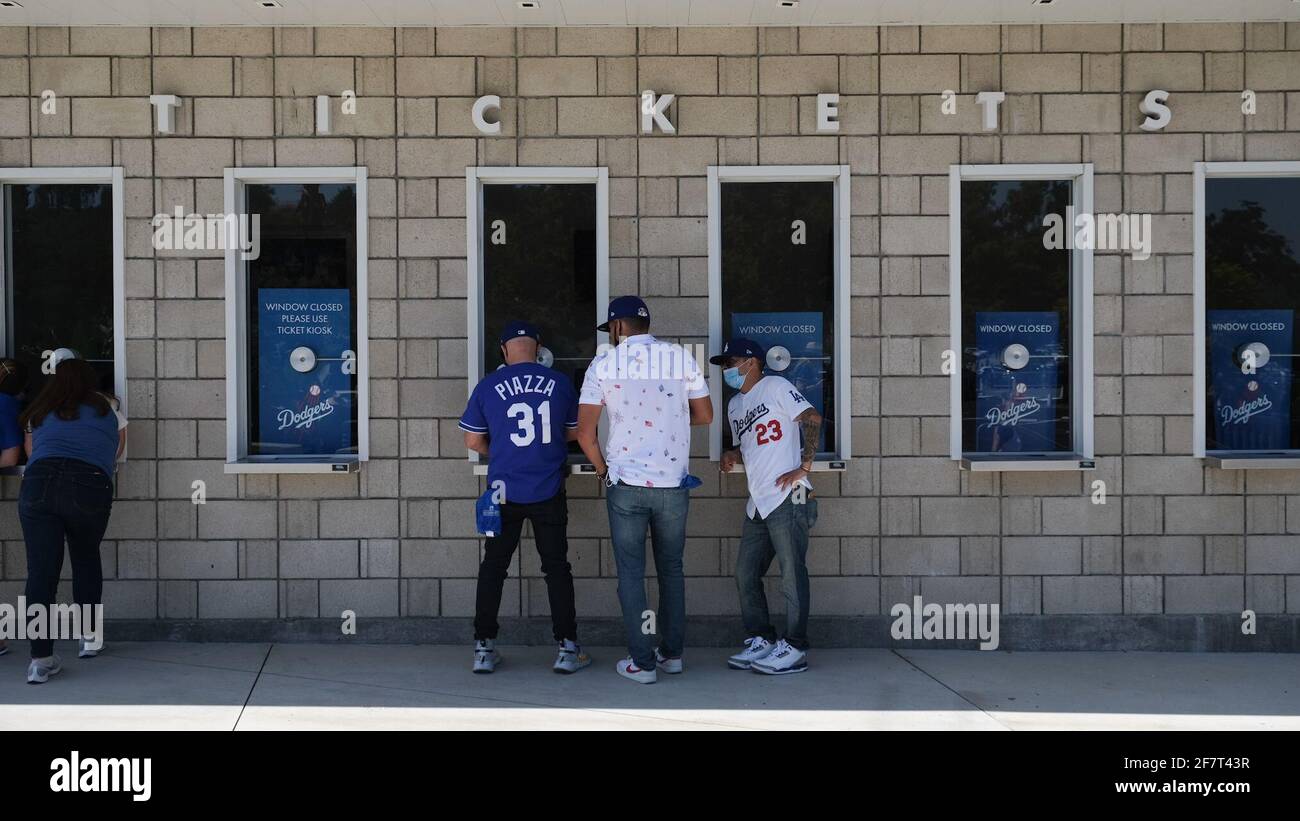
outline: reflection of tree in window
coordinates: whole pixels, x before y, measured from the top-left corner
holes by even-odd
[[[5,186],[7,221],[5,243],[8,292],[6,345],[12,356],[28,366],[30,377],[25,395],[33,397],[44,383],[41,367],[41,352],[61,347],[73,348],[90,361],[101,376],[101,388],[114,391],[113,257],[111,185],[100,184],[35,184]]]
[[[1293,310],[1300,317],[1300,215],[1300,178],[1222,178],[1206,180],[1206,310]],[[1291,386],[1289,448],[1300,448],[1300,394]],[[1207,418],[1212,421],[1216,397],[1213,377],[1207,380]],[[1207,424],[1207,447],[1212,450],[1221,447],[1215,436],[1215,424]],[[1274,367],[1289,369],[1294,376],[1294,359],[1280,356],[1273,361]],[[1212,333],[1207,327],[1206,341],[1207,373],[1212,377],[1216,368],[1209,359]],[[1293,338],[1291,354],[1300,353],[1300,337]]]
[[[1061,215],[1064,232],[1074,233],[1066,208],[1071,204],[1072,184],[1069,180],[1035,181],[998,180],[961,182],[961,285],[963,450],[974,451],[977,425],[982,421],[977,412],[977,368],[997,352],[977,351],[975,314],[979,312],[1055,312],[1059,318],[1058,377],[1061,391],[1055,401],[1055,450],[1072,451],[1070,353],[1071,251],[1044,247],[1045,217],[1049,214]]]
[[[596,185],[575,183],[570,184],[488,184],[483,186],[482,250],[484,323],[482,339],[470,342],[481,346],[484,373],[489,373],[502,364],[499,346],[499,332],[509,321],[524,320],[538,325],[543,343],[554,354],[554,369],[566,375],[578,389],[596,348]],[[493,236],[504,230],[505,243],[493,242]],[[576,443],[571,443],[571,452],[579,453]]]
[[[735,335],[735,314],[783,312],[819,313],[821,322],[820,377],[798,386],[816,406],[819,393],[825,446],[833,449],[836,438],[835,378],[834,183],[829,181],[797,182],[724,182],[721,186],[721,222],[722,336]],[[723,414],[735,391],[724,385],[719,413]],[[733,447],[729,425],[723,425],[723,448]],[[795,242],[795,221],[802,221],[803,243]],[[770,346],[769,339],[757,338],[757,342]],[[792,357],[799,358],[801,351],[791,350]],[[794,365],[782,375],[791,376]]]
[[[248,213],[260,215],[260,256],[248,262],[247,313],[249,453],[259,453],[259,317],[258,290],[266,288],[346,288],[349,292],[352,311],[349,334],[355,351],[357,334],[356,255],[356,188],[350,184],[247,184],[245,190]],[[356,415],[352,419],[351,442],[356,443]],[[350,384],[356,392],[356,374],[351,374]]]

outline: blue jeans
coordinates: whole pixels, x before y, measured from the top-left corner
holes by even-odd
[[[655,670],[654,632],[661,637],[659,648],[663,655],[676,658],[682,654],[685,634],[685,592],[683,561],[689,494],[688,488],[649,488],[618,483],[607,489],[607,505],[613,549],[618,575],[618,595],[623,615],[629,653],[638,667],[647,670]],[[645,540],[648,527],[650,532],[659,586],[659,607],[654,617],[655,630],[643,631],[644,616],[647,610]]]
[[[816,500],[808,495],[802,504],[796,504],[792,494],[765,519],[747,517],[744,523],[737,557],[736,576],[742,615],[746,636],[761,636],[769,641],[776,641],[777,633],[771,621],[762,579],[775,557],[778,561],[782,576],[781,585],[786,604],[786,628],[784,637],[788,643],[801,650],[808,649],[807,628],[810,595],[806,558],[810,530],[817,518]]]
[[[83,605],[101,604],[102,572],[100,545],[110,517],[114,491],[111,478],[100,468],[78,460],[62,457],[41,459],[27,466],[21,484],[18,511],[26,546],[28,573],[25,590],[27,604],[54,605],[63,563],[65,540],[72,567],[74,604]],[[48,657],[54,652],[51,639],[32,639],[30,655],[34,658]],[[82,624],[83,634],[98,626]]]

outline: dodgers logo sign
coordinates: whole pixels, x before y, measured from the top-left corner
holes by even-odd
[[[983,452],[1048,452],[1058,450],[1055,440],[1056,420],[1055,411],[1062,394],[1058,361],[1062,354],[1059,315],[1055,312],[976,312],[976,450]]]
[[[265,454],[328,455],[355,451],[351,429],[354,391],[349,374],[344,370],[345,354],[352,352],[350,295],[348,289],[296,288],[258,288],[258,325],[259,449]]]
[[[1263,450],[1288,448],[1290,440],[1292,364],[1291,360],[1295,312],[1288,310],[1208,310],[1207,317],[1214,438],[1210,448],[1220,450]]]

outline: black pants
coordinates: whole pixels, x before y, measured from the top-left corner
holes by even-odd
[[[496,639],[499,628],[497,619],[504,584],[513,555],[519,543],[524,520],[530,521],[547,586],[555,641],[576,640],[576,619],[573,578],[567,556],[567,501],[563,487],[555,496],[542,502],[521,504],[507,502],[501,506],[501,533],[486,540],[485,555],[479,569],[476,598],[475,639]]]
[[[101,604],[102,572],[100,545],[109,520],[113,499],[112,480],[102,469],[78,460],[66,458],[40,459],[28,466],[23,477],[19,500],[19,517],[26,544],[28,574],[25,591],[27,603],[49,606],[54,604],[63,563],[65,540],[72,567],[74,604],[81,605]],[[31,656],[36,659],[49,656],[54,652],[51,639],[32,639]],[[83,634],[98,626],[82,624]]]

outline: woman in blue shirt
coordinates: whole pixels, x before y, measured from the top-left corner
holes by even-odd
[[[100,546],[111,512],[116,461],[124,449],[126,418],[116,408],[116,400],[98,390],[98,375],[84,359],[66,359],[56,365],[54,376],[19,418],[25,428],[28,460],[19,496],[19,516],[26,544],[28,575],[25,593],[28,605],[44,604],[47,615],[56,599],[65,541],[72,564],[74,601],[83,612],[82,633],[94,639],[82,638],[79,657],[95,656],[103,644],[95,606],[101,604],[102,582]],[[32,639],[28,683],[43,683],[62,669],[59,657],[54,654],[51,638]],[[85,616],[93,617],[87,626]]]

